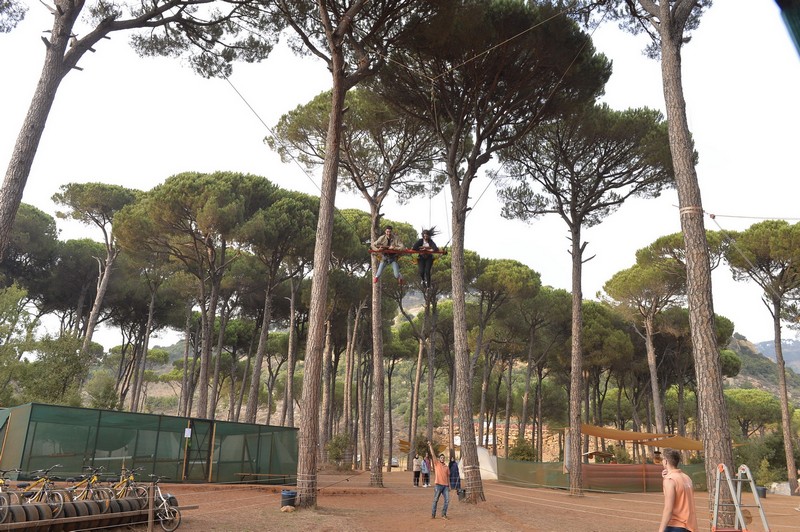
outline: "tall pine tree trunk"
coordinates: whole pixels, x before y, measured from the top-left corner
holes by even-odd
[[[572,286],[571,363],[570,371],[569,408],[569,431],[566,444],[568,450],[569,460],[567,467],[569,475],[570,494],[574,496],[582,496],[581,436],[581,412],[583,384],[582,324],[582,290],[581,286],[582,270],[582,256],[584,247],[580,242],[581,234],[580,226],[572,225],[571,230]]]
[[[216,419],[216,415],[217,405],[220,393],[220,372],[222,353],[225,342],[225,333],[229,317],[232,310],[228,308],[229,301],[227,297],[223,302],[220,314],[220,320],[219,331],[217,339],[217,344],[215,350],[214,364],[211,389],[212,393],[209,408],[209,415],[210,419]],[[233,381],[233,374],[231,378]]]
[[[772,301],[774,340],[779,388],[779,396],[786,463],[788,479],[790,486],[790,494],[794,494],[797,487],[797,474],[793,443],[795,435],[792,426],[792,413],[789,408],[789,399],[786,378],[785,363],[782,351],[782,343],[780,319],[782,312],[782,303],[780,298],[774,297]]]
[[[332,352],[331,335],[331,322],[329,318],[326,323],[325,343],[323,353],[322,378],[322,399],[320,407],[321,411],[321,422],[319,440],[319,455],[322,462],[327,462],[327,445],[330,435],[329,430],[332,413],[331,367]]]
[[[262,320],[260,326],[260,333],[250,380],[250,386],[245,414],[245,422],[250,423],[255,423],[257,417],[261,378],[264,357],[267,347],[272,310],[272,291],[268,288],[265,293],[265,297],[262,312]],[[268,286],[271,286],[272,279],[268,279]]]
[[[732,470],[733,458],[728,419],[723,392],[723,379],[715,333],[710,261],[703,218],[703,209],[694,161],[694,147],[688,125],[682,80],[680,51],[685,21],[677,29],[669,12],[669,2],[661,2],[661,15],[659,35],[661,39],[662,73],[670,143],[680,208],[680,221],[685,243],[687,278],[687,298],[696,374],[700,435],[703,442],[707,485],[713,490],[718,464],[725,464]],[[709,493],[709,501],[715,500],[715,493]]]
[[[372,312],[371,316],[372,328],[372,381],[370,451],[369,459],[370,469],[370,486],[383,487],[382,466],[383,462],[384,416],[384,369],[382,303],[382,284],[379,278],[378,282],[372,284]],[[379,214],[374,203],[371,207],[371,241],[374,242],[378,237],[378,228]],[[372,253],[372,271],[376,273],[378,265],[378,257]]]
[[[510,422],[511,412],[512,394],[512,372],[513,364],[512,360],[508,360],[507,386],[507,390],[505,410],[504,441],[505,457],[508,458],[509,452],[509,444]]]
[[[181,416],[188,416],[190,388],[189,363],[189,353],[191,346],[192,302],[190,298],[187,302],[185,311],[186,315],[184,335],[183,370],[181,385],[181,390],[180,407],[179,411]]]
[[[655,348],[653,342],[654,326],[653,321],[653,317],[648,315],[644,317],[646,351],[648,364],[656,427],[658,433],[665,433],[665,413],[661,398],[657,369]]]
[[[134,395],[131,408],[131,412],[138,412],[140,407],[139,402],[142,385],[144,378],[146,366],[146,359],[149,348],[149,340],[153,325],[153,320],[156,295],[156,290],[151,288],[148,309],[148,317],[144,333],[142,353],[141,368],[137,375],[137,379],[134,386]]]
[[[413,459],[417,452],[415,447],[417,431],[417,420],[419,413],[419,398],[421,379],[423,358],[425,341],[421,338],[418,341],[418,356],[416,364],[413,386],[411,392],[410,416],[409,423],[409,430],[408,434],[410,449],[408,455],[408,463],[410,468]]]
[[[84,2],[61,2],[58,14],[54,14],[54,25],[48,36],[43,67],[27,113],[14,146],[0,191],[0,261],[4,257],[17,211],[21,202],[25,186],[51,109],[61,82],[72,66],[64,63],[63,59],[73,28],[83,6]]]
[[[95,328],[96,328],[105,295],[107,291],[113,267],[119,252],[109,243],[107,246],[107,256],[105,262],[98,259],[99,275],[96,294],[89,317],[81,348],[81,357],[83,358],[88,352]]]
[[[469,191],[469,180],[465,178],[460,184],[456,182],[458,172],[450,171],[453,228],[451,257],[453,308],[454,347],[455,353],[456,407],[458,415],[462,449],[462,459],[465,478],[466,502],[476,503],[478,499],[485,500],[480,473],[476,443],[471,398],[471,361],[467,333],[467,323],[465,295],[468,289],[465,283],[464,246],[465,224]]]

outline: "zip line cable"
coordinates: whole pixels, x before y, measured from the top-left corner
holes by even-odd
[[[465,221],[469,216],[480,201],[488,189],[497,179],[498,175],[505,165],[505,161],[502,161],[499,167],[491,172],[487,172],[488,181],[483,190],[467,212],[465,216]],[[577,60],[579,56],[587,46],[587,40],[576,53],[572,60],[553,87],[545,99],[545,104],[552,98],[556,90],[561,84],[566,76]],[[608,14],[606,12],[590,34],[591,38],[599,26]],[[532,121],[535,121],[539,116],[544,105],[542,105]],[[559,15],[568,11],[563,10]]]
[[[721,226],[717,220],[718,217],[746,219],[783,220],[779,218],[759,218],[751,216],[717,215],[710,213],[703,210],[703,214],[707,214],[724,236],[726,240],[748,265],[747,275],[759,285],[765,292],[770,294],[779,300],[783,299],[781,295],[775,290],[769,280],[761,277],[761,274],[753,263],[741,248],[737,245],[736,240],[732,234]],[[772,313],[772,308],[767,307]]]
[[[492,46],[462,62],[433,77],[429,76],[387,56],[378,53],[385,61],[397,64],[414,75],[431,82],[431,102],[434,115],[434,120],[438,122],[437,117],[435,91],[433,82],[441,77],[485,56],[500,47],[516,39],[554,19],[569,12],[569,8],[564,9],[544,20]],[[285,148],[285,144],[278,138],[243,95],[233,84],[227,75],[225,79],[234,91],[271,135]],[[584,42],[551,90],[544,102],[549,101],[588,43]],[[489,187],[497,178],[505,163],[503,162],[500,167],[487,174],[489,181],[475,202],[467,210],[465,221],[482,198]],[[286,152],[290,158],[313,184],[322,197],[326,196],[314,179],[287,148]],[[262,38],[264,37],[251,28],[235,23],[238,27]],[[333,201],[335,211],[355,230],[353,224],[343,216]],[[450,238],[444,248],[452,241],[452,228],[450,227]],[[429,219],[430,215],[430,206],[433,198],[429,196]],[[541,112],[541,107],[539,112],[534,117],[534,121]],[[592,36],[599,24],[591,31]],[[446,215],[450,226],[449,215]]]
[[[569,9],[565,8],[552,16],[534,25],[499,43],[494,45],[466,60],[448,69],[436,76],[432,77],[417,71],[406,65],[389,57],[381,55],[385,61],[394,63],[405,69],[412,74],[431,82],[431,104],[434,122],[438,124],[438,115],[436,104],[434,81],[449,73],[454,71],[474,61],[496,49],[514,40],[556,18],[569,12]],[[549,101],[579,57],[588,44],[587,40],[578,50],[545,99],[545,103]],[[496,181],[497,176],[504,166],[505,161],[496,170],[486,173],[489,180],[486,186],[473,204],[468,208],[464,218],[465,221],[482,198],[492,183]],[[595,31],[606,17],[606,12],[600,21],[590,33],[590,37],[594,35]],[[452,240],[452,228],[450,227],[450,238],[444,247],[448,246]],[[539,115],[544,105],[535,116],[534,121]]]
[[[286,149],[286,152],[292,161],[301,171],[319,192],[321,197],[328,199],[326,195],[306,169],[291,152],[288,148],[265,122],[244,96],[233,84],[226,75],[225,79],[230,86],[265,128],[273,138],[275,138],[282,147]],[[349,225],[356,235],[358,235],[358,230],[341,212],[335,205],[335,202],[332,202],[336,214]]]

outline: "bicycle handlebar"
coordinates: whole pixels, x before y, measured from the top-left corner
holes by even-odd
[[[48,474],[54,469],[63,467],[64,466],[60,464],[56,464],[46,469],[42,469],[31,471],[32,474],[42,474],[42,476],[46,476]]]

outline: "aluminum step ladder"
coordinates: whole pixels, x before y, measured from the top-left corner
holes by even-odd
[[[753,477],[747,465],[741,465],[738,469],[736,478],[732,479],[725,464],[719,464],[717,468],[712,524],[712,532],[748,532],[747,525],[741,508],[758,508],[765,532],[770,531],[767,521]],[[719,508],[722,506],[733,506],[735,511],[735,520],[733,528],[717,528]],[[723,475],[733,499],[733,503],[720,503],[720,483]],[[742,485],[745,481],[749,483],[754,498],[755,504],[749,505],[742,504]]]

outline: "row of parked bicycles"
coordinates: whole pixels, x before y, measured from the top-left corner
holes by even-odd
[[[148,484],[137,483],[136,476],[143,468],[123,469],[118,478],[102,478],[104,467],[84,467],[86,473],[78,477],[63,479],[50,474],[62,465],[57,464],[47,468],[31,472],[32,482],[18,482],[13,487],[9,475],[22,472],[18,469],[0,470],[0,524],[7,522],[16,523],[63,517],[77,517],[83,506],[81,501],[89,501],[88,507],[101,513],[142,511],[148,508],[151,500],[150,488],[153,494],[152,499],[154,520],[167,532],[173,531],[180,525],[181,516],[175,496],[161,492],[160,482],[168,477],[149,475],[152,481]],[[65,485],[60,486],[55,483],[65,480]]]

